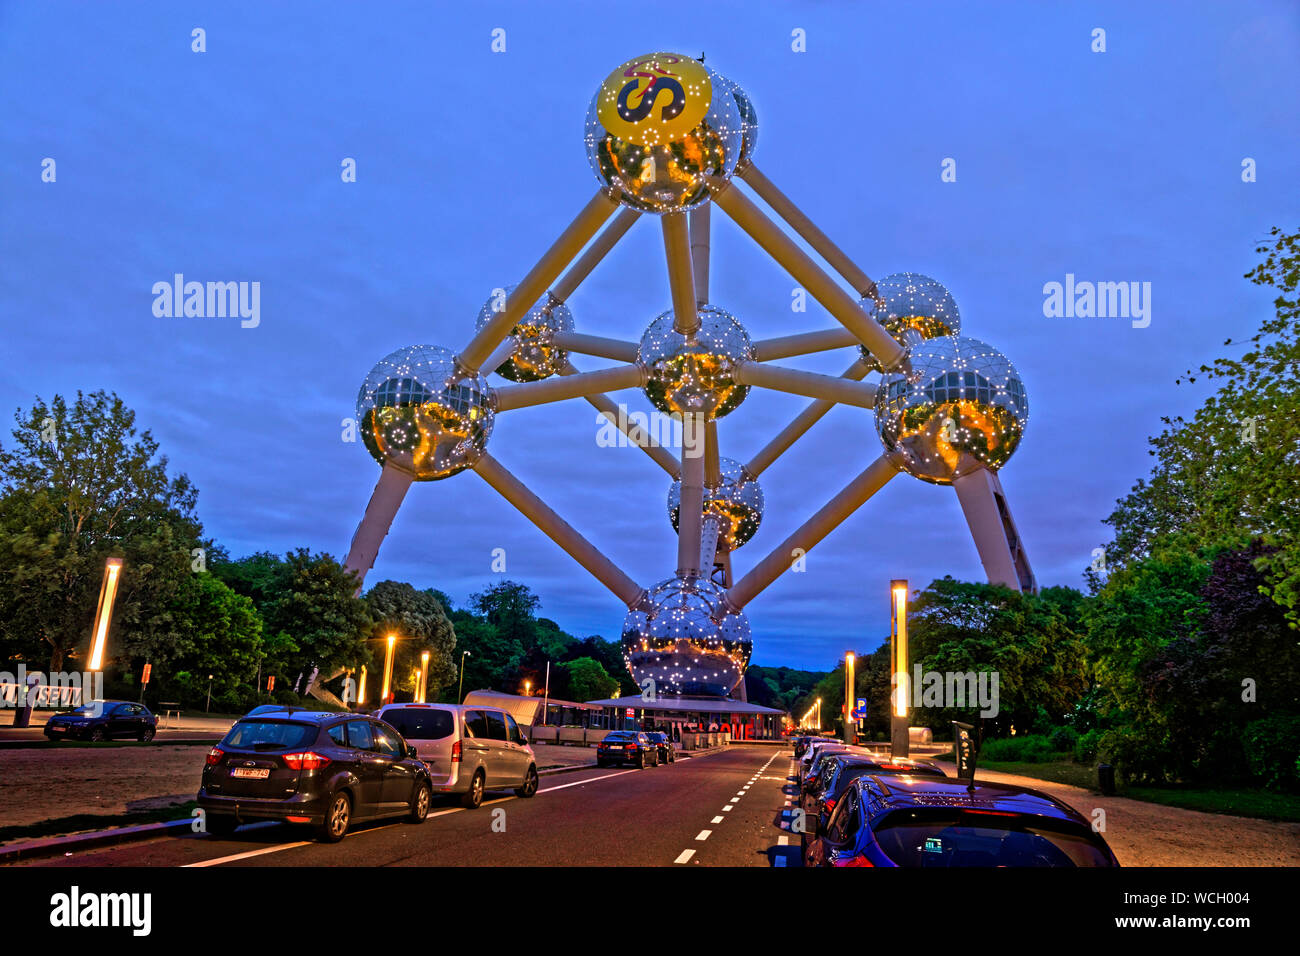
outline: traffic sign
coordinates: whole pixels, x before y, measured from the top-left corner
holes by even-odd
[[[141,683],[146,686],[149,684],[151,676],[151,663],[146,663],[144,666]]]
[[[857,698],[855,708],[852,715],[852,719],[859,720],[867,719],[867,702],[866,698]]]

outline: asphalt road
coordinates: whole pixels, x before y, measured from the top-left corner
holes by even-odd
[[[784,828],[793,753],[786,748],[741,745],[647,769],[598,768],[546,776],[537,795],[529,800],[491,792],[477,811],[436,804],[424,824],[386,823],[360,826],[336,846],[317,843],[301,828],[270,824],[245,827],[226,840],[191,833],[31,862],[35,866],[486,866],[505,865],[798,866],[798,841]]]

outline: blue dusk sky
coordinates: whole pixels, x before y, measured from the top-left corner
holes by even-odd
[[[1222,3],[702,3],[665,7],[615,3],[41,2],[0,2],[0,410],[80,389],[116,390],[196,486],[205,529],[235,555],[303,546],[343,556],[380,470],[360,444],[341,440],[360,382],[377,359],[409,343],[462,348],[491,289],[518,281],[597,188],[581,136],[593,90],[623,60],[659,49],[699,56],[747,89],[761,118],[756,163],[873,277],[910,269],[945,282],[961,309],[963,331],[1005,351],[1029,390],[1030,426],[1001,477],[1040,584],[1079,586],[1113,504],[1150,466],[1146,441],[1165,415],[1190,413],[1207,392],[1173,380],[1255,330],[1272,297],[1243,279],[1272,225],[1294,228],[1300,208],[1300,6],[1289,0]],[[872,648],[888,633],[888,580],[983,577],[954,492],[901,475],[750,606],[755,663],[828,668],[847,647]],[[622,606],[473,473],[413,487],[370,576],[440,588],[459,601],[494,581],[492,549],[505,548],[508,575],[540,593],[543,613],[576,635],[617,636]],[[577,400],[500,415],[489,450],[644,586],[669,577],[676,562],[665,475],[635,448],[600,448],[594,410]],[[839,406],[763,476],[767,513],[757,537],[734,557],[741,574],[881,452],[870,412]],[[670,303],[660,230],[646,216],[570,300],[578,330],[633,340]],[[760,338],[832,325],[821,306],[791,312],[793,280],[720,212],[714,215],[711,297]],[[156,317],[152,287],[180,272],[187,280],[260,282],[260,321]],[[1044,316],[1044,284],[1076,280],[1151,283],[1151,321]],[[807,400],[757,391],[719,425],[722,454],[745,461]],[[852,358],[839,351],[789,363],[838,375]],[[624,391],[614,398],[649,410],[643,394]],[[342,182],[343,159],[356,160],[356,183]],[[206,52],[191,51],[193,29],[206,31]],[[956,182],[941,181],[941,163],[956,160]],[[1256,182],[1242,182],[1244,159],[1254,160]]]

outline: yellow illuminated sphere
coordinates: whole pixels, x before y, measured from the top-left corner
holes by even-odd
[[[741,463],[722,456],[719,461],[721,480],[718,488],[704,488],[704,516],[720,518],[719,550],[732,551],[742,546],[752,538],[762,521],[764,508],[764,495],[757,480],[746,476]],[[669,517],[675,530],[679,530],[681,483],[680,478],[671,485],[668,498]]]
[[[643,390],[656,408],[670,414],[702,414],[707,418],[721,418],[738,407],[750,388],[735,380],[737,363],[753,359],[753,348],[749,335],[736,319],[723,309],[706,303],[698,309],[700,327],[691,336],[684,336],[673,329],[674,313],[669,309],[654,320],[643,335],[639,347],[638,360],[648,370],[648,381]]]
[[[1000,352],[985,343],[969,337],[945,336],[914,344],[910,351],[911,371],[885,375],[880,385],[875,404],[876,429],[885,449],[901,453],[905,471],[920,479],[944,485],[983,466],[995,471],[1004,465],[1019,445],[1028,420],[1028,402],[1024,385],[1013,365]]]
[[[960,334],[960,315],[954,299],[946,287],[934,279],[919,273],[903,272],[886,276],[876,283],[876,298],[863,297],[861,305],[900,345],[907,347],[921,340]],[[864,363],[873,371],[880,371],[879,362],[863,345],[861,351]]]
[[[553,344],[554,333],[572,331],[574,323],[571,311],[566,304],[552,297],[548,291],[521,319],[509,334],[514,348],[510,358],[494,371],[509,380],[522,383],[542,380],[558,373],[567,360],[567,352]],[[516,287],[512,285],[496,291],[485,303],[477,318],[476,329],[481,329],[499,312],[504,309],[506,300]]]
[[[636,58],[615,69],[598,88],[589,107],[584,133],[588,157],[596,176],[622,202],[640,210],[659,213],[687,210],[707,200],[707,178],[729,179],[742,153],[744,125],[732,85],[692,57],[660,52]]]
[[[656,694],[727,696],[741,682],[753,648],[750,626],[744,613],[733,611],[724,603],[725,590],[707,579],[674,577],[651,588],[638,606],[627,612],[620,636],[624,660],[637,685],[653,679]]]
[[[397,350],[384,358],[369,373],[358,394],[356,412],[366,450],[382,465],[391,465],[422,481],[439,480],[473,466],[483,454],[495,420],[491,391],[482,375],[464,376],[457,369],[455,353],[439,346],[419,345]]]

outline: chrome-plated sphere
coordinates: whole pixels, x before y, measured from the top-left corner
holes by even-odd
[[[717,81],[730,91],[736,102],[741,122],[742,143],[737,168],[741,169],[751,161],[758,137],[758,119],[756,110],[749,96],[740,85],[723,76],[715,74]]]
[[[878,298],[863,297],[861,305],[901,345],[907,347],[919,341],[960,334],[960,315],[954,299],[946,287],[932,278],[918,273],[902,272],[886,276],[875,284]],[[874,371],[880,371],[879,363],[863,345],[861,349],[864,362]]]
[[[733,551],[748,542],[757,531],[763,517],[764,497],[758,481],[747,477],[740,462],[722,456],[719,460],[721,481],[717,488],[704,488],[704,517],[718,517],[720,526],[718,541],[718,550]],[[679,530],[681,479],[672,482],[668,496],[668,507],[670,519],[675,530]]]
[[[875,405],[876,429],[886,449],[902,453],[905,470],[919,479],[945,485],[983,465],[995,471],[1005,464],[1019,444],[1028,420],[1028,401],[1024,385],[1013,365],[1004,355],[984,342],[968,337],[948,336],[926,340],[910,347],[911,371],[886,374],[880,385]]]
[[[558,373],[567,359],[567,352],[553,344],[554,333],[573,330],[574,323],[571,311],[565,303],[555,299],[548,291],[519,321],[509,333],[515,347],[510,358],[494,371],[511,381],[520,382],[539,381]],[[498,313],[504,310],[507,299],[517,286],[511,285],[494,292],[480,310],[476,323],[476,329],[481,329]]]
[[[749,624],[743,612],[732,612],[725,603],[723,589],[707,579],[674,577],[651,588],[638,606],[627,613],[622,630],[622,646],[625,663],[638,685],[653,679],[657,694],[728,696],[742,679],[753,648]]]
[[[632,59],[613,71],[597,89],[588,110],[584,132],[588,159],[599,181],[622,203],[644,211],[660,213],[688,210],[708,200],[707,178],[730,179],[742,152],[743,126],[739,108],[727,82],[692,57],[660,52]]]
[[[422,481],[443,479],[475,464],[483,453],[495,421],[490,389],[482,375],[463,376],[457,368],[455,352],[438,346],[418,345],[396,350],[374,366],[362,385],[357,398],[356,413],[365,446],[378,463],[392,465]]]
[[[736,381],[735,372],[738,362],[753,359],[753,347],[748,333],[732,315],[721,308],[707,304],[698,309],[700,324],[695,333],[687,337],[673,330],[674,314],[671,309],[663,313],[650,324],[640,341],[638,360],[648,370],[648,381],[643,390],[656,408],[670,414],[702,414],[709,418],[720,418],[738,407],[750,388]]]

